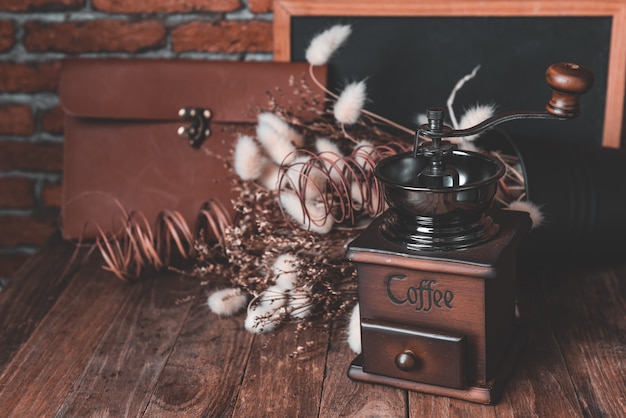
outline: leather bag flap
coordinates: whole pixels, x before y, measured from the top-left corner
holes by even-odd
[[[271,95],[280,103],[280,95],[289,98],[302,91],[300,83],[307,76],[308,63],[250,62],[146,59],[89,59],[81,58],[64,60],[60,84],[60,101],[66,115],[71,117],[99,119],[176,121],[180,119],[178,113],[181,108],[194,107],[211,110],[213,122],[234,123],[256,122],[259,109],[267,109]],[[316,75],[322,83],[326,84],[326,68],[316,69]],[[320,91],[307,79],[315,96]],[[317,99],[323,98],[321,91]]]

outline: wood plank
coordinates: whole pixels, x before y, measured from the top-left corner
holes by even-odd
[[[528,343],[507,385],[501,402],[497,404],[495,410],[498,417],[539,416],[553,416],[556,410],[561,416],[574,417],[582,416],[572,382],[558,343],[554,335],[550,314],[540,288],[540,282],[544,278],[534,273],[527,273],[519,280],[518,291],[518,303],[521,324],[528,332]]]
[[[585,416],[626,416],[626,326],[624,320],[626,316],[626,288],[623,282],[626,275],[626,264],[613,266],[603,265],[577,266],[552,272],[546,277],[543,286],[547,299],[554,332],[561,348]]]
[[[152,277],[148,277],[126,289],[129,296],[115,306],[115,312],[109,320],[110,326],[95,349],[82,373],[77,379],[70,392],[57,412],[57,416],[141,416],[146,408],[154,388],[184,324],[191,306],[191,302],[181,303],[177,301],[198,293],[198,281],[175,273],[168,272]]]
[[[333,331],[326,363],[326,376],[324,380],[323,390],[320,408],[320,417],[367,417],[371,416],[388,417],[407,417],[406,407],[407,401],[406,391],[385,386],[369,384],[351,380],[347,375],[347,371],[356,354],[352,352],[347,343],[347,337],[345,326],[341,323],[337,323]]]
[[[144,416],[149,417],[170,417],[189,416],[222,417],[232,416],[247,362],[255,336],[243,330],[243,314],[230,318],[221,318],[210,312],[206,304],[206,298],[202,297],[195,301],[188,319],[184,325],[179,338],[158,382]]]
[[[56,411],[80,374],[104,332],[108,329],[110,321],[119,305],[128,295],[129,287],[102,270],[98,262],[90,262],[84,266],[73,276],[71,281],[28,340],[7,366],[0,377],[0,416],[52,416]]]
[[[293,326],[288,326],[273,334],[255,336],[254,343],[233,415],[235,417],[313,417],[318,415],[329,339],[327,332],[311,329],[295,335]],[[308,348],[306,352],[295,358],[290,357],[300,346]]]
[[[70,259],[75,249],[72,244],[62,241],[60,235],[56,234],[47,241],[45,245],[24,264],[15,277],[0,291],[0,373],[6,365],[36,328],[65,288],[72,277],[72,273],[79,264],[74,265],[74,269],[66,271]]]
[[[482,405],[461,400],[412,392],[409,392],[409,417],[413,418],[430,417],[434,418],[441,417],[453,417],[490,418],[501,417],[495,414],[494,406]]]

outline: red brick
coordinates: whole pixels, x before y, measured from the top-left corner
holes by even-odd
[[[0,216],[0,231],[3,231],[0,235],[0,246],[5,247],[14,247],[22,245],[31,246],[36,246],[40,245],[57,229],[58,221],[57,216],[52,216],[47,214],[44,216],[19,216],[15,215],[5,216]]]
[[[139,1],[117,0],[93,0],[92,4],[95,9],[111,13],[148,13],[163,12],[167,13],[176,12],[190,12],[194,11],[213,12],[232,12],[242,7],[240,0],[147,0]]]
[[[262,13],[271,12],[273,9],[272,4],[272,0],[249,0],[248,3],[249,10],[254,13]]]
[[[59,183],[46,183],[42,191],[42,198],[44,206],[49,207],[60,208],[62,205],[62,185]]]
[[[13,135],[29,135],[33,133],[35,129],[34,120],[30,106],[26,105],[5,105],[0,107],[0,134]]]
[[[0,278],[13,278],[22,265],[24,265],[30,257],[30,255],[22,253],[14,253],[12,254],[0,254]]]
[[[63,128],[64,114],[63,110],[61,106],[57,106],[53,108],[42,112],[41,117],[41,129],[44,131],[55,134],[59,134],[63,133]]]
[[[6,21],[0,21],[0,52],[8,51],[12,48],[15,42],[15,30],[13,22],[5,20]]]
[[[172,31],[172,43],[174,52],[193,51],[200,51],[230,53],[243,52],[272,52],[272,23],[263,21],[223,21],[216,24],[204,22],[194,22],[180,26]]]
[[[39,171],[58,173],[62,171],[63,147],[62,143],[48,142],[29,142],[7,141],[0,141],[0,171],[18,170]]]
[[[34,197],[34,193],[35,181],[33,180],[21,177],[8,177],[4,178],[0,178],[0,207],[5,208],[30,208],[34,207],[36,203]]]
[[[133,53],[143,50],[159,47],[165,44],[166,34],[164,27],[158,21],[148,21],[132,22],[117,19],[59,23],[27,22],[25,25],[26,33],[23,43],[27,51],[36,52],[55,51],[69,53],[102,52],[124,52]]]
[[[17,12],[54,11],[62,11],[77,10],[83,8],[85,4],[85,0],[0,0],[0,10],[4,11]]]
[[[0,63],[0,92],[18,92],[29,93],[45,91],[57,91],[59,83],[59,77],[62,64],[58,61],[48,63]]]

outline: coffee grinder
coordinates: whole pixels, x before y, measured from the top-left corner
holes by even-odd
[[[505,169],[501,162],[485,154],[459,150],[445,138],[471,136],[506,121],[518,119],[567,119],[577,117],[580,111],[579,97],[593,85],[593,73],[574,63],[559,63],[548,67],[545,77],[553,92],[545,111],[523,111],[498,114],[469,129],[455,130],[443,124],[444,109],[432,108],[427,110],[428,123],[417,129],[413,151],[392,156],[380,161],[374,172],[382,184],[389,209],[375,220],[348,246],[347,257],[357,265],[361,328],[362,353],[351,363],[348,374],[351,379],[488,404],[497,402],[526,340],[524,331],[515,321],[516,249],[532,224],[527,213],[492,208],[492,202]]]

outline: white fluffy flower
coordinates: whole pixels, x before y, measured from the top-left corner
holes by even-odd
[[[353,181],[350,188],[350,194],[353,206],[356,210],[360,210],[363,206],[363,205],[367,191],[364,189],[363,184],[359,182]]]
[[[364,140],[360,140],[356,145],[353,152],[353,157],[356,164],[367,170],[374,168],[373,160],[376,152],[374,145],[370,141]]]
[[[348,25],[335,25],[315,36],[307,49],[305,55],[307,61],[312,65],[318,66],[326,64],[332,55],[345,41],[351,33],[351,27]]]
[[[387,203],[381,195],[382,191],[380,187],[375,187],[375,185],[355,181],[351,183],[350,191],[350,195],[352,203],[352,207],[356,210],[361,210],[365,206],[371,207],[374,212],[379,214],[385,211],[388,207]]]
[[[280,203],[288,214],[304,229],[321,234],[325,234],[330,232],[334,224],[333,218],[326,211],[324,204],[320,202],[306,201],[302,204],[298,196],[293,193],[287,192],[280,193]]]
[[[340,182],[345,165],[345,162],[341,151],[336,143],[326,138],[318,138],[315,144],[316,150],[319,156],[321,157],[326,170],[330,175],[331,180],[336,183]]]
[[[359,304],[356,304],[351,314],[348,327],[348,345],[356,354],[360,354],[362,350],[361,336]]]
[[[285,132],[281,129],[277,129],[275,125],[277,121],[284,122],[274,115],[270,116],[270,112],[259,115],[259,122],[256,130],[257,138],[264,148],[267,153],[274,162],[280,165],[284,163],[290,163],[295,157],[296,146]]]
[[[334,106],[334,116],[340,123],[348,125],[353,124],[358,120],[366,100],[366,85],[364,81],[350,83],[344,90],[343,90]]]
[[[277,134],[285,138],[296,146],[300,147],[304,145],[304,140],[303,136],[299,133],[286,122],[282,119],[273,113],[269,112],[264,112],[259,114],[258,119],[258,123],[262,125],[267,125],[272,127]]]
[[[341,151],[336,143],[326,138],[317,138],[315,145],[316,151],[319,153],[332,153],[336,154],[341,155]]]
[[[469,108],[461,117],[458,125],[460,129],[466,129],[474,126],[493,116],[495,113],[495,105],[477,105]],[[472,141],[476,139],[480,134],[476,134],[463,138],[468,141]]]
[[[424,113],[420,113],[416,114],[414,119],[416,124],[419,126],[428,123],[427,115]]]
[[[258,334],[273,331],[280,324],[280,314],[274,307],[262,305],[258,305],[249,309],[244,322],[244,328],[249,332]]]
[[[252,333],[263,333],[273,331],[280,324],[282,317],[286,312],[285,307],[289,299],[286,291],[275,286],[270,286],[259,298],[256,304],[251,305],[248,309],[247,315],[244,324],[245,329]]]
[[[532,228],[534,229],[542,225],[545,221],[545,217],[540,208],[535,204],[529,201],[519,200],[520,201],[515,201],[509,204],[508,209],[513,210],[520,211],[529,213],[532,223]]]
[[[245,305],[247,301],[247,297],[243,294],[239,288],[227,288],[213,292],[208,298],[207,303],[211,311],[219,315],[230,316],[240,311]]]
[[[266,164],[266,160],[261,151],[260,148],[254,139],[246,135],[241,135],[237,141],[234,151],[234,169],[237,175],[243,180],[256,180],[261,176]]]
[[[313,310],[313,306],[310,299],[310,292],[305,289],[300,290],[295,290],[290,293],[290,297],[288,305],[288,309],[291,317],[299,319],[304,319],[310,315]]]
[[[279,190],[279,183],[281,175],[281,171],[279,166],[272,161],[266,160],[266,164],[264,165],[263,170],[259,178],[257,179],[260,184],[266,188],[272,190]]]
[[[285,177],[282,185],[289,184],[293,190],[297,190],[301,194],[303,194],[306,200],[321,200],[327,188],[327,178],[321,168],[315,164],[312,164],[310,156],[301,156],[294,159],[285,172]]]
[[[273,272],[276,277],[276,286],[281,289],[286,290],[290,290],[294,288],[298,280],[297,265],[299,261],[298,257],[292,254],[281,254],[276,260],[273,265]]]
[[[270,307],[279,308],[283,306],[287,303],[288,298],[286,292],[286,290],[276,285],[268,287],[259,299],[260,305]]]

